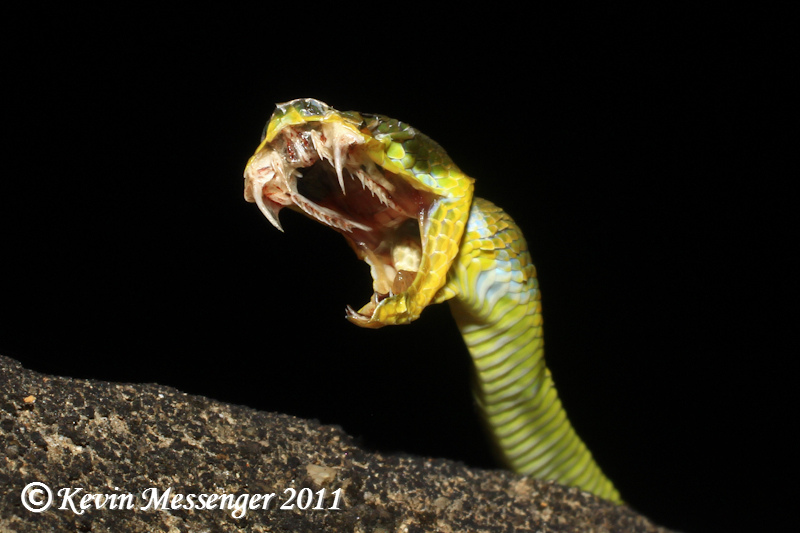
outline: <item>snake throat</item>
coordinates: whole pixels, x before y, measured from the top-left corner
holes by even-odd
[[[268,220],[279,230],[283,230],[278,218],[279,211],[285,207],[298,211],[342,234],[359,257],[369,265],[373,283],[373,294],[369,302],[357,312],[348,306],[347,313],[351,318],[368,318],[383,299],[406,291],[413,284],[419,269],[422,253],[426,215],[435,199],[435,195],[415,188],[404,179],[374,163],[365,152],[364,138],[350,128],[340,123],[309,122],[285,127],[269,142],[264,143],[250,161],[245,172],[245,200],[256,203]]]

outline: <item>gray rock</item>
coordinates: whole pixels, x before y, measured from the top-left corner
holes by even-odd
[[[433,532],[665,531],[625,506],[615,506],[576,489],[525,478],[502,471],[480,471],[446,460],[382,455],[361,450],[341,429],[284,415],[267,413],[186,394],[164,386],[122,384],[48,376],[24,369],[17,361],[0,356],[0,503],[0,531],[185,532],[219,531],[372,532]],[[32,482],[45,483],[53,492],[53,504],[43,512],[32,512],[22,504],[22,489]],[[184,509],[190,494],[229,495],[213,509]],[[220,503],[245,502],[256,508],[221,510]],[[144,509],[150,498],[162,496],[157,509]],[[255,496],[275,494],[266,504]],[[313,510],[322,494],[322,510]],[[298,497],[289,503],[292,488]]]

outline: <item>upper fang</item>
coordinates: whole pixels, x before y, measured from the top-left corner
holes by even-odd
[[[343,164],[342,159],[341,146],[337,145],[334,149],[334,164],[338,179],[339,184],[342,191],[343,195],[347,195],[346,194],[343,176]]]

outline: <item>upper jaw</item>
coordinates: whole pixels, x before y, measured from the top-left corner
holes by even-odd
[[[326,225],[349,233],[355,228],[370,231],[369,227],[348,218],[308,199],[298,191],[298,178],[302,178],[301,170],[312,166],[321,159],[330,162],[336,170],[343,194],[345,189],[343,175],[346,159],[342,156],[352,146],[363,143],[363,138],[337,123],[330,125],[323,124],[319,129],[306,130],[295,127],[284,128],[282,135],[270,144],[264,143],[250,160],[245,170],[245,200],[256,203],[262,212],[274,226],[283,231],[277,215],[282,207],[294,205],[311,217]]]

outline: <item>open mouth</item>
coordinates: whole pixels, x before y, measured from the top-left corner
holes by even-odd
[[[271,223],[282,231],[277,213],[284,207],[299,211],[344,235],[356,254],[370,266],[373,283],[373,293],[370,302],[357,311],[347,307],[348,318],[355,322],[367,321],[382,300],[405,292],[413,285],[420,267],[427,214],[436,197],[433,193],[414,187],[411,181],[376,164],[370,154],[374,140],[366,131],[367,124],[356,125],[342,121],[310,121],[285,126],[260,146],[245,170],[245,199],[256,204]]]

